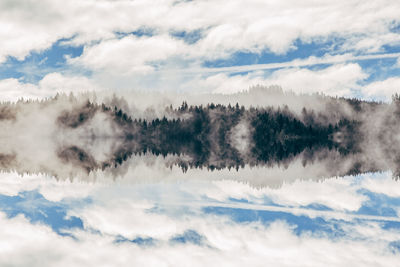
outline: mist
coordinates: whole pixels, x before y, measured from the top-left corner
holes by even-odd
[[[59,94],[52,98],[40,100],[24,100],[0,104],[0,168],[2,172],[16,172],[21,175],[42,173],[60,179],[79,179],[85,181],[94,181],[108,177],[135,182],[148,182],[145,177],[160,181],[192,179],[220,180],[227,179],[241,181],[256,187],[278,187],[284,183],[292,182],[295,178],[318,180],[333,177],[380,171],[392,171],[394,179],[399,176],[400,155],[397,149],[400,139],[398,123],[400,108],[399,99],[394,97],[392,103],[371,102],[355,99],[335,98],[322,95],[300,95],[284,92],[278,87],[268,87],[256,86],[247,91],[231,95],[213,94],[194,95],[174,94],[130,93],[116,96],[104,93],[73,95]]]

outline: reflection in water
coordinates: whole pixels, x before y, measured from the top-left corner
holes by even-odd
[[[280,267],[283,257],[290,267],[302,256],[304,266],[346,266],[350,263],[356,265],[361,260],[365,266],[395,266],[399,260],[400,220],[397,213],[400,196],[397,183],[386,174],[330,179],[322,183],[307,181],[298,181],[273,189],[266,187],[257,190],[248,185],[226,180],[209,183],[188,181],[184,183],[168,184],[163,183],[127,184],[125,178],[118,183],[85,183],[58,181],[49,177],[30,175],[21,179],[12,173],[0,175],[0,201],[1,243],[7,249],[1,254],[9,257],[0,257],[0,262],[6,266],[31,266],[34,261],[39,266],[65,265],[106,266],[123,266],[128,265],[139,266],[151,258],[151,265],[191,266],[218,266],[221,260],[231,266],[242,266],[248,264],[261,267],[266,261]],[[17,253],[19,257],[10,257]]]
[[[266,107],[258,107],[209,103],[205,105],[188,105],[186,101],[178,107],[167,106],[162,117],[150,119],[132,118],[127,107],[115,99],[102,104],[84,97],[79,98],[62,96],[40,102],[23,102],[2,104],[0,110],[1,125],[0,136],[0,166],[3,171],[16,171],[21,174],[26,173],[43,173],[61,178],[83,177],[102,172],[123,177],[133,158],[146,162],[152,154],[163,159],[165,168],[180,167],[184,173],[191,169],[206,169],[212,171],[217,171],[234,169],[238,171],[247,167],[292,169],[299,161],[305,170],[310,169],[322,178],[370,172],[391,170],[397,178],[400,157],[397,148],[399,142],[397,124],[400,105],[396,98],[391,104],[361,101],[354,99],[342,99],[318,96],[327,108],[316,111],[309,107],[303,107],[300,112],[291,110],[290,106]],[[125,106],[126,111],[121,109],[120,105]]]
[[[0,112],[0,244],[4,249],[0,255],[0,265],[9,266],[180,266],[220,266],[221,262],[230,266],[264,266],[266,262],[274,266],[341,266],[358,265],[369,266],[395,266],[399,259],[400,251],[399,184],[392,176],[397,177],[399,163],[397,118],[400,114],[398,100],[388,104],[314,96],[303,102],[315,103],[315,109],[310,105],[251,106],[222,103],[168,105],[159,116],[139,112],[119,99],[100,101],[93,98],[59,96],[42,102],[24,102],[1,104]],[[337,179],[325,179],[333,176],[345,176]]]

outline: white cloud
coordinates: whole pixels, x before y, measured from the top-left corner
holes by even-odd
[[[297,236],[293,231],[293,226],[278,220],[266,225],[256,222],[243,224],[237,223],[224,216],[200,213],[195,207],[189,207],[189,212],[182,213],[182,201],[178,206],[170,205],[171,198],[187,197],[188,193],[194,195],[201,195],[209,190],[210,186],[194,186],[192,191],[180,191],[181,185],[168,186],[164,184],[144,186],[127,185],[122,181],[105,186],[87,185],[94,190],[83,192],[73,192],[74,188],[83,184],[52,182],[52,178],[43,180],[44,177],[28,176],[18,181],[21,190],[32,190],[23,184],[37,182],[41,188],[46,187],[54,192],[50,195],[44,194],[47,199],[58,201],[62,199],[57,193],[77,199],[89,196],[92,201],[84,206],[72,208],[67,215],[79,216],[83,221],[86,230],[69,230],[78,240],[57,235],[48,226],[38,223],[32,224],[22,216],[8,218],[0,211],[0,247],[3,251],[0,255],[0,265],[25,266],[100,266],[152,265],[157,266],[186,266],[190,264],[194,266],[242,266],[246,264],[253,266],[292,266],[294,261],[298,266],[344,266],[351,265],[376,266],[377,261],[383,266],[394,266],[398,261],[400,256],[391,252],[389,242],[400,240],[400,231],[382,228],[379,222],[370,221],[363,223],[352,224],[340,223],[346,235],[332,240],[328,235],[304,232]],[[323,183],[296,182],[275,190],[269,189],[258,190],[243,184],[223,181],[214,183],[222,193],[229,197],[263,197],[266,193],[282,204],[289,205],[304,205],[317,202],[339,210],[343,209],[355,210],[361,199],[354,190],[368,183],[354,184],[353,178],[328,180]],[[171,244],[167,240],[189,229],[193,230],[205,237],[206,246],[198,246],[191,244]],[[154,247],[143,248],[131,243],[113,243],[119,234],[132,239],[138,236],[145,237],[152,237],[158,240]],[[160,207],[163,214],[147,211],[157,203],[166,204]],[[15,185],[14,178],[5,174],[0,178],[8,180],[3,186]],[[15,195],[17,191],[11,190],[6,194]]]
[[[372,82],[362,88],[362,92],[365,97],[370,99],[389,100],[390,100],[392,95],[396,93],[400,93],[400,78],[398,77],[392,77],[385,80],[378,81]]]
[[[79,240],[58,236],[47,226],[37,224],[33,225],[21,216],[10,219],[0,212],[0,220],[2,227],[0,231],[0,246],[2,250],[0,257],[0,265],[23,266],[51,266],[55,264],[59,266],[111,266],[141,265],[152,266],[219,266],[223,265],[236,266],[250,265],[255,266],[271,265],[276,266],[293,266],[294,262],[299,266],[349,266],[353,265],[374,266],[395,266],[399,259],[399,255],[391,253],[387,245],[391,241],[399,238],[399,232],[388,230],[383,230],[373,224],[348,229],[349,236],[333,240],[324,235],[316,236],[305,234],[298,236],[293,233],[292,227],[282,222],[276,221],[267,227],[258,223],[236,224],[222,217],[206,216],[202,218],[172,219],[178,227],[171,232],[172,236],[183,233],[189,227],[205,237],[208,246],[198,246],[190,244],[174,245],[169,243],[164,239],[154,247],[146,248],[141,248],[134,244],[127,243],[113,244],[115,236],[77,230],[72,232]],[[169,228],[169,224],[161,220],[151,222],[156,232]],[[153,215],[144,213],[139,217],[135,217],[137,221],[147,221]],[[99,217],[107,221],[111,217]],[[97,229],[97,224],[91,225]]]
[[[257,74],[247,76],[235,76],[227,78],[222,75],[198,78],[185,72],[195,69],[207,60],[226,59],[237,51],[257,53],[268,50],[279,55],[295,48],[297,40],[307,43],[314,42],[322,44],[334,38],[345,42],[341,50],[361,52],[381,51],[384,45],[398,43],[400,36],[390,30],[399,21],[397,11],[400,7],[396,1],[363,1],[359,0],[318,3],[305,1],[221,1],[138,1],[78,1],[44,0],[40,1],[3,1],[0,5],[0,39],[4,40],[0,45],[0,62],[5,61],[8,56],[13,56],[21,60],[33,51],[43,51],[62,38],[73,38],[62,43],[84,46],[84,54],[68,61],[91,70],[97,85],[110,88],[172,90],[179,88],[185,91],[208,87],[221,92],[228,92],[246,89],[256,83],[279,84],[285,88],[303,92],[325,91],[330,95],[349,95],[351,89],[357,86],[356,82],[364,77],[362,71],[352,64],[345,64],[319,71],[300,69],[282,70],[267,78]],[[12,99],[21,96],[35,97],[48,94],[10,78],[7,82],[15,87],[27,87],[27,95],[19,94],[12,90],[8,93]],[[194,44],[190,44],[169,35],[171,32],[200,30],[202,38]],[[57,81],[47,85],[51,87],[63,87],[68,90],[83,86],[93,88],[89,81],[79,80],[73,86],[68,82],[64,85],[57,76]],[[302,62],[288,62],[296,66],[329,60],[336,62],[340,57],[322,59],[310,58]],[[128,34],[141,29],[152,34],[139,37]],[[348,54],[343,54],[344,62],[353,58]],[[161,68],[167,73],[151,71]],[[343,80],[338,82],[337,75],[343,75]],[[258,70],[266,66],[255,66]]]
[[[400,44],[400,35],[396,33],[386,33],[382,34],[367,36],[364,38],[350,37],[347,43],[341,48],[345,50],[353,49],[359,51],[363,51],[369,53],[374,53],[383,51],[383,46],[388,45],[395,46]],[[354,40],[354,43],[351,41]]]
[[[103,88],[84,76],[66,76],[59,73],[50,73],[43,77],[38,84],[26,83],[14,78],[0,80],[0,85],[1,101],[15,101],[22,98],[27,99],[41,99],[54,96],[57,92],[62,93],[62,92],[67,93],[71,92],[76,93],[100,90]]]
[[[123,76],[137,72],[147,72],[153,69],[149,64],[153,61],[158,61],[167,59],[170,56],[180,54],[185,47],[184,43],[165,35],[161,36],[149,37],[140,37],[128,36],[121,39],[106,40],[89,48],[85,49],[81,57],[69,60],[72,63],[81,64],[90,69],[106,71],[109,73]]]
[[[18,79],[10,78],[8,79],[0,80],[0,90],[2,97],[1,101],[15,101],[19,99],[24,97],[27,98],[41,98],[45,96],[45,93],[37,88],[35,85],[27,83],[21,83]]]
[[[216,92],[229,94],[245,90],[252,86],[259,84],[264,85],[280,85],[284,90],[299,93],[313,93],[322,92],[327,95],[336,96],[352,96],[352,89],[356,89],[360,88],[359,82],[368,77],[359,65],[354,63],[348,64],[339,64],[318,70],[312,70],[305,68],[290,68],[273,71],[269,76],[264,76],[265,74],[260,71],[251,73],[244,75],[237,75],[229,76],[225,74],[217,74],[196,81],[195,83],[200,88],[207,88]],[[189,83],[185,85],[190,86]]]
[[[2,172],[4,173],[0,173],[0,194],[2,195],[13,196],[19,195],[17,194],[24,191],[29,191],[34,190],[38,188],[40,183],[39,184],[37,177],[38,179],[39,175],[31,175],[24,177],[20,176],[15,173],[6,173]]]
[[[82,76],[66,76],[59,73],[50,73],[43,77],[43,78],[39,83],[39,89],[54,94],[54,92],[69,92],[76,93],[90,91],[95,91],[101,88],[99,85],[95,85],[93,82],[86,77]]]
[[[22,59],[32,51],[44,50],[49,47],[58,39],[74,37],[71,43],[89,45],[95,42],[114,38],[116,32],[131,32],[142,28],[154,29],[155,37],[173,31],[190,31],[203,28],[204,38],[191,47],[191,53],[197,57],[220,58],[239,50],[257,52],[268,49],[275,53],[284,53],[291,49],[295,49],[295,40],[300,39],[304,42],[317,41],[324,41],[334,36],[350,39],[348,47],[358,49],[375,51],[385,44],[392,44],[394,40],[398,40],[398,34],[390,31],[390,27],[398,21],[399,4],[395,1],[384,1],[376,0],[367,2],[358,0],[323,3],[291,1],[228,1],[184,1],[177,3],[173,1],[93,1],[56,1],[43,0],[39,1],[2,1],[0,8],[0,39],[4,40],[0,46],[0,58],[3,62],[8,55]],[[146,51],[146,46],[135,51],[134,55],[139,56]]]
[[[184,86],[189,87],[192,83],[196,84],[196,87],[205,90],[209,90],[215,93],[229,94],[238,92],[246,90],[250,87],[256,85],[268,85],[263,77],[262,73],[252,73],[245,75],[239,75],[229,76],[225,74],[218,74],[207,77],[200,77],[196,80],[187,82]]]
[[[32,191],[37,190],[46,199],[50,201],[57,202],[66,199],[83,199],[89,196],[102,187],[103,185],[99,183],[93,184],[80,182],[78,181],[73,182],[69,181],[63,181],[57,180],[53,177],[38,175],[26,175],[22,176],[15,173],[4,173],[0,173],[0,194],[7,196],[16,196],[20,193],[26,191]]]
[[[282,205],[297,206],[306,206],[312,204],[321,204],[336,210],[341,210],[356,211],[361,207],[363,202],[368,198],[356,192],[360,187],[352,185],[352,178],[347,178],[336,179],[332,178],[318,183],[310,181],[297,181],[293,184],[285,185],[278,190],[267,190],[268,194],[271,198],[273,200]]]
[[[112,186],[112,188],[105,188],[91,195],[93,205],[75,209],[71,214],[81,218],[87,227],[99,230],[104,234],[116,236],[121,235],[132,240],[137,236],[151,236],[158,239],[168,239],[168,237],[173,235],[177,232],[179,227],[177,222],[166,215],[162,215],[146,211],[154,206],[149,199],[141,199],[134,188],[130,187],[131,191],[125,190],[118,186]]]
[[[292,90],[296,92],[307,93],[323,92],[328,95],[335,96],[351,96],[351,89],[359,88],[358,82],[368,77],[368,76],[358,64],[339,64],[323,69],[314,71],[307,69],[289,69],[279,70],[273,73],[266,81],[271,84],[278,84],[287,90]]]
[[[5,61],[7,56],[13,56],[20,60],[24,59],[31,51],[40,51],[49,47],[56,41],[64,36],[72,34],[66,27],[62,9],[59,8],[55,2],[47,1],[2,1],[0,4],[0,39],[7,40],[0,43],[0,62]]]
[[[209,187],[203,190],[206,196],[221,201],[226,201],[230,198],[245,199],[254,202],[262,203],[265,196],[270,199],[276,204],[285,206],[294,207],[306,206],[313,204],[317,204],[326,206],[336,211],[357,211],[368,198],[363,195],[356,192],[360,187],[352,184],[352,177],[337,179],[327,179],[322,182],[311,181],[307,180],[297,180],[291,183],[284,183],[280,188],[263,188],[259,189],[253,188],[249,185],[233,181],[216,181],[212,183],[217,187]]]
[[[320,57],[311,56],[307,58],[303,59],[295,59],[291,61],[276,63],[257,64],[245,65],[241,65],[225,67],[205,68],[196,68],[182,70],[186,73],[220,73],[218,72],[234,73],[254,71],[262,70],[279,69],[294,67],[303,67],[312,66],[320,64],[325,64],[329,65],[341,63],[347,63],[351,61],[358,61],[378,59],[396,58],[400,56],[400,53],[385,53],[375,54],[353,55],[349,53],[344,54],[336,55],[325,54],[324,56]]]
[[[370,191],[378,194],[382,194],[386,195],[390,197],[399,198],[400,196],[400,185],[398,181],[394,180],[390,174],[380,176],[376,177],[365,177],[362,181],[362,187]]]

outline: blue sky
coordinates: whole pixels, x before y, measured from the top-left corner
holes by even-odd
[[[0,65],[0,71],[1,79],[14,78],[19,79],[24,82],[37,84],[45,75],[54,72],[61,72],[63,73],[71,71],[66,61],[67,57],[76,57],[81,55],[83,51],[83,46],[70,46],[62,45],[63,40],[61,39],[56,42],[50,47],[43,51],[30,53],[27,57],[22,60],[19,60],[13,57],[9,57],[6,62]]]

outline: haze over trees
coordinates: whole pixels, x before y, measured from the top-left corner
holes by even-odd
[[[63,95],[58,95],[54,98],[40,101],[19,101],[15,103],[0,103],[0,123],[10,129],[6,132],[15,132],[14,136],[6,136],[9,140],[7,144],[18,143],[14,139],[22,133],[26,136],[35,135],[32,141],[38,139],[36,135],[43,139],[53,143],[59,166],[73,165],[87,174],[97,170],[118,169],[134,155],[145,157],[150,154],[160,157],[174,156],[174,160],[167,164],[179,166],[185,173],[190,167],[211,170],[233,169],[237,170],[246,166],[280,166],[285,168],[300,157],[304,166],[329,157],[339,166],[338,161],[348,162],[342,166],[351,166],[341,170],[330,169],[327,175],[340,175],[390,169],[397,175],[400,164],[400,154],[397,150],[395,134],[398,130],[396,126],[400,116],[400,96],[394,95],[392,103],[368,102],[357,99],[335,98],[318,95],[313,96],[315,106],[323,103],[324,108],[314,109],[314,106],[304,106],[299,110],[287,105],[273,106],[246,106],[239,103],[231,104],[209,103],[205,105],[194,105],[184,101],[178,106],[168,105],[162,116],[153,118],[133,116],[124,98],[113,97],[110,101],[102,102],[87,98]],[[52,168],[46,168],[46,163],[31,163],[28,167],[19,161],[19,152],[8,145],[9,149],[0,148],[0,167],[4,170],[15,169],[20,172],[57,172]],[[91,150],[104,146],[109,143],[110,149],[103,158],[97,159]],[[389,156],[389,160],[376,161],[376,157],[370,157],[378,152]],[[37,128],[35,121],[51,120],[46,122],[47,128]],[[282,91],[276,90],[270,94],[286,96]],[[39,136],[44,129],[50,131],[49,136]],[[238,99],[245,99],[248,93],[239,93]],[[68,135],[67,141],[58,141],[63,135]],[[289,98],[296,97],[288,93]],[[306,96],[297,96],[309,100]]]

